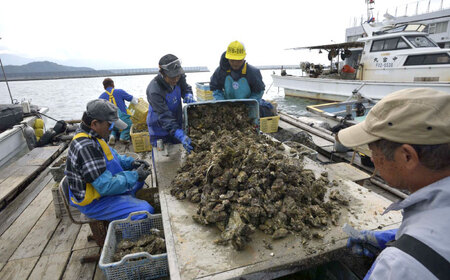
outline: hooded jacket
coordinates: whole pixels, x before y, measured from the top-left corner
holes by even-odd
[[[224,52],[221,57],[219,66],[211,77],[210,82],[210,90],[214,92],[215,90],[224,91],[225,78],[229,75],[236,81],[243,77],[241,72],[242,68],[237,71],[231,69],[230,65],[228,61],[225,57],[226,52]],[[245,77],[250,87],[251,93],[259,93],[265,90],[265,86],[263,82],[260,70],[248,64],[247,65],[247,69]],[[227,72],[229,69],[231,72]]]

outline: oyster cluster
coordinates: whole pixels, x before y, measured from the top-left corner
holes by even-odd
[[[164,233],[159,230],[155,228],[151,228],[149,234],[142,235],[137,241],[133,241],[126,239],[123,240],[118,243],[116,252],[113,257],[114,262],[120,261],[125,255],[130,254],[142,252],[147,252],[152,255],[156,255],[166,253],[166,248],[165,244]]]
[[[308,239],[322,237],[316,232],[327,227],[331,223],[335,224],[338,217],[340,200],[330,200],[325,202],[328,187],[332,185],[324,173],[318,180],[311,170],[304,169],[300,158],[288,154],[282,144],[256,132],[254,125],[248,116],[246,104],[227,104],[201,105],[194,107],[188,112],[189,126],[189,133],[195,150],[187,156],[172,184],[171,194],[181,200],[185,199],[198,204],[197,212],[192,219],[203,225],[215,225],[222,233],[216,241],[217,245],[230,243],[238,250],[242,250],[251,239],[251,235],[257,228],[275,239],[280,239],[291,233],[297,233]]]

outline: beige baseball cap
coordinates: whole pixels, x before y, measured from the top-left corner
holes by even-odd
[[[408,144],[430,145],[450,143],[450,93],[448,93],[427,88],[413,88],[397,91],[388,95],[379,101],[369,112],[365,120],[358,124],[339,131],[338,136],[338,141],[347,147],[355,147],[365,145],[383,138],[394,142]]]

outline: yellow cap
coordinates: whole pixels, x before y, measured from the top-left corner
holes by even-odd
[[[244,46],[241,42],[237,41],[232,41],[228,46],[225,57],[228,59],[235,60],[243,60],[246,56],[246,51]]]
[[[366,144],[382,139],[404,144],[433,145],[450,143],[450,131],[449,127],[450,113],[450,94],[448,93],[427,88],[414,88],[397,91],[388,95],[379,101],[369,112],[365,120],[358,124],[342,130],[338,134],[338,139],[345,147],[354,147]]]

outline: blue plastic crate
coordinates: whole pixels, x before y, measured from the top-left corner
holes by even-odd
[[[246,104],[249,109],[249,116],[252,120],[256,130],[259,132],[260,119],[259,116],[259,106],[258,102],[254,99],[234,99],[232,100],[216,100],[204,101],[193,103],[186,104],[183,108],[183,123],[184,131],[188,134],[189,125],[188,112],[191,109],[200,106],[205,106],[217,104],[227,104],[231,103],[236,104]]]

